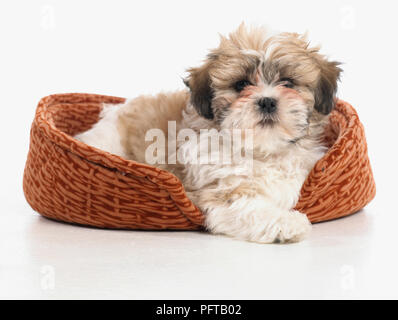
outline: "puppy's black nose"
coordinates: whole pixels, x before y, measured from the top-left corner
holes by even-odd
[[[262,98],[258,100],[258,104],[263,112],[268,113],[272,113],[276,111],[277,106],[277,102],[275,99],[266,97],[267,98]]]

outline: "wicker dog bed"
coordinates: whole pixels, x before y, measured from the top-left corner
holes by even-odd
[[[148,165],[127,160],[87,145],[72,138],[73,135],[88,129],[97,122],[102,103],[122,103],[126,99],[108,96],[89,94],[58,94],[45,97],[39,103],[31,130],[30,148],[25,168],[23,186],[26,198],[31,207],[45,217],[62,221],[105,228],[138,229],[179,229],[192,230],[202,228],[204,217],[200,211],[186,196],[181,182],[172,174]],[[318,162],[310,173],[301,190],[301,196],[296,208],[307,214],[311,222],[318,222],[346,216],[360,210],[375,197],[375,185],[367,153],[367,146],[363,128],[353,107],[345,102],[339,101],[330,118],[330,126],[326,131],[325,138],[330,147],[328,153]]]

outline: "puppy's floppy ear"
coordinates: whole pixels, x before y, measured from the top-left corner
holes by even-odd
[[[319,112],[325,115],[329,114],[333,110],[335,106],[335,97],[337,89],[337,83],[339,80],[342,69],[338,67],[341,64],[338,62],[331,62],[324,60],[320,64],[321,71],[317,85],[315,89],[315,109]]]
[[[211,87],[211,82],[209,72],[210,67],[210,63],[206,62],[202,67],[189,69],[188,71],[190,74],[187,79],[184,80],[184,82],[191,91],[191,102],[192,104],[200,115],[207,119],[213,119],[214,117],[213,111],[211,106],[213,97],[213,91]]]

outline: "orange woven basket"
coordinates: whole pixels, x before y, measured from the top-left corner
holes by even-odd
[[[204,216],[186,195],[181,181],[171,173],[148,165],[125,159],[87,145],[71,137],[88,129],[97,122],[103,103],[123,103],[126,99],[102,95],[73,93],[47,96],[39,102],[31,130],[30,147],[24,174],[23,187],[26,199],[33,209],[48,218],[78,224],[106,228],[129,229],[174,229],[193,230],[203,228]],[[363,127],[354,108],[346,102],[339,101],[330,118],[330,125],[325,133],[325,138],[330,147],[327,153],[315,166],[304,183],[296,209],[307,214],[311,222],[318,222],[343,217],[358,211],[371,201],[375,195],[375,184],[367,153],[367,146]]]

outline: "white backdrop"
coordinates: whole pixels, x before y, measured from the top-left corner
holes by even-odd
[[[99,93],[127,97],[183,88],[182,77],[186,68],[198,65],[208,50],[218,44],[218,33],[228,33],[244,21],[248,24],[264,24],[273,30],[303,32],[308,31],[312,44],[322,44],[322,52],[343,63],[344,72],[338,96],[354,105],[366,129],[370,156],[377,184],[377,197],[366,209],[381,218],[375,226],[386,243],[386,255],[390,247],[389,235],[394,235],[398,220],[396,198],[398,177],[396,168],[398,115],[397,94],[397,63],[398,49],[396,32],[398,28],[397,1],[255,1],[251,0],[233,1],[174,1],[120,1],[84,1],[80,0],[58,1],[35,1],[1,0],[0,5],[0,100],[2,112],[0,118],[1,160],[0,200],[0,226],[10,232],[33,213],[24,200],[22,189],[22,175],[28,149],[29,131],[37,103],[41,97],[54,93],[71,92]],[[6,247],[7,236],[0,243],[0,253],[16,254]],[[0,265],[8,259],[4,256],[0,256]]]

